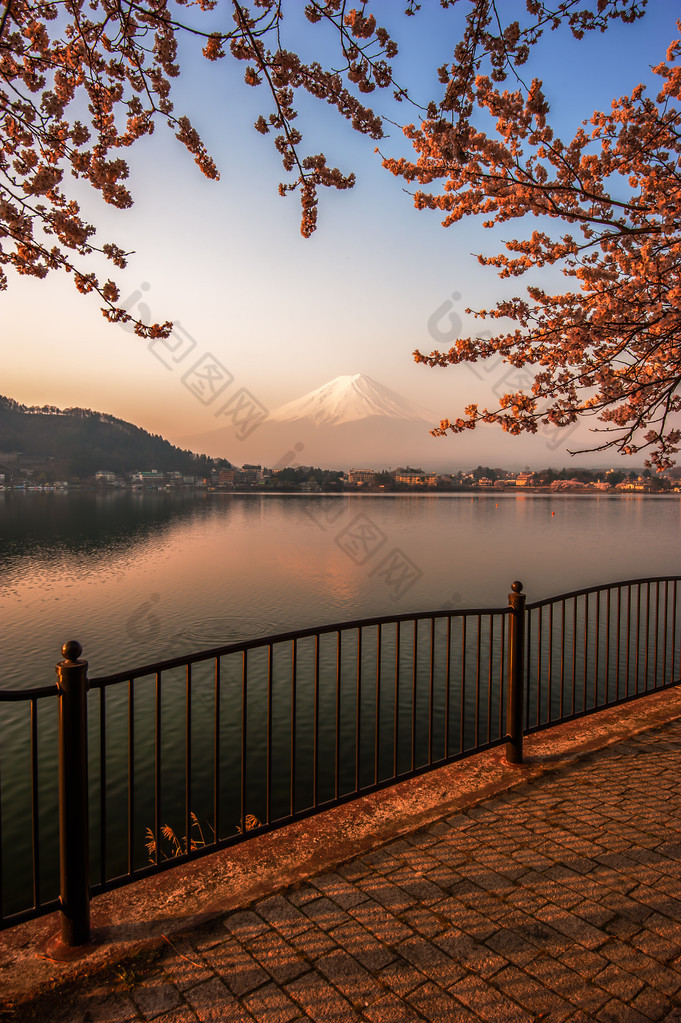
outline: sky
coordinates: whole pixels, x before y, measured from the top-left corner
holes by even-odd
[[[111,240],[134,253],[116,277],[126,308],[157,321],[174,320],[173,353],[103,319],[96,296],[81,296],[63,273],[42,281],[10,274],[8,291],[0,294],[0,392],[28,405],[84,406],[114,414],[187,447],[188,439],[224,425],[181,377],[190,360],[217,359],[230,382],[224,395],[244,394],[269,411],[342,374],[364,373],[435,412],[435,419],[458,416],[468,403],[492,404],[507,368],[495,362],[435,370],[413,363],[412,350],[449,347],[454,336],[482,329],[464,312],[518,292],[522,284],[499,281],[493,269],[479,266],[474,253],[498,251],[505,232],[487,231],[471,220],[444,230],[436,213],[415,211],[402,182],[383,170],[372,140],[356,134],[327,105],[308,99],[299,104],[304,152],[325,152],[329,164],[357,174],[356,188],[343,192],[321,191],[317,232],[308,240],[299,234],[300,211],[296,194],[281,198],[276,191],[285,174],[271,140],[253,131],[254,119],[269,112],[267,92],[243,84],[244,65],[230,59],[209,65],[192,41],[183,43],[180,55],[185,72],[174,84],[175,110],[189,114],[222,173],[219,183],[206,180],[172,133],[160,122],[154,135],[129,151],[132,209],[118,212],[75,183],[75,194],[98,228],[98,242]],[[650,66],[662,60],[675,31],[674,4],[651,0],[649,14],[633,27],[620,25],[576,43],[567,32],[549,34],[526,71],[543,79],[553,121],[564,139],[572,136],[583,120],[650,77]],[[425,0],[417,18],[395,17],[396,0],[382,0],[371,7],[400,44],[395,76],[424,101],[438,94],[435,69],[451,58],[461,19]],[[432,442],[451,445],[452,465],[630,464],[615,454],[570,457],[565,450],[594,443],[586,430],[512,439],[491,426],[469,435]],[[294,15],[287,22],[287,47],[324,62],[331,60],[332,42]],[[376,112],[407,122],[416,116],[378,91],[370,98]],[[387,123],[390,135],[379,144],[384,155],[411,155],[400,128]],[[224,456],[240,463],[238,437]],[[562,277],[553,269],[542,281],[560,286]],[[525,5],[507,0],[504,14]]]

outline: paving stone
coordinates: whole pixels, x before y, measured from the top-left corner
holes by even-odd
[[[137,1008],[131,999],[126,996],[98,990],[94,992],[79,992],[74,1003],[65,1005],[66,1014],[59,1019],[73,1023],[119,1023],[126,1023],[130,1020],[136,1020],[140,1018]],[[39,1017],[35,1016],[36,1023]]]
[[[520,931],[510,928],[497,930],[495,934],[486,939],[487,946],[497,952],[507,960],[521,967],[539,955],[540,951],[536,944],[527,941]]]
[[[401,919],[410,927],[415,931],[425,937],[430,938],[440,934],[448,928],[449,924],[445,919],[423,906],[417,906],[407,910],[401,914]]]
[[[319,959],[315,965],[315,969],[320,972],[357,1008],[361,1008],[381,996],[382,990],[368,972],[353,957],[343,950],[338,950]]]
[[[477,942],[468,935],[452,930],[434,939],[434,944],[465,969],[472,971],[487,979],[508,964],[508,960],[484,944]]]
[[[330,933],[330,937],[358,960],[363,966],[372,971],[380,970],[395,959],[393,952],[375,938],[369,931],[354,920],[336,929]]]
[[[228,931],[242,942],[247,942],[251,937],[265,932],[269,929],[268,925],[262,918],[251,911],[243,911],[230,914],[223,919],[223,924]]]
[[[611,963],[605,969],[595,976],[594,981],[617,998],[629,1002],[640,992],[644,985],[642,981]]]
[[[482,1019],[494,1023],[502,1020],[506,1023],[529,1023],[534,1020],[536,1014],[527,1012],[506,996],[477,977],[467,976],[457,982],[449,991]]]
[[[358,904],[367,898],[366,894],[338,874],[328,873],[311,879],[311,885],[317,888],[342,908],[346,908]]]
[[[427,977],[446,989],[464,974],[464,970],[457,965],[451,957],[437,947],[419,936],[415,936],[397,946],[396,951],[406,960]]]
[[[266,970],[278,984],[283,984],[306,972],[308,968],[307,964],[301,955],[277,933],[270,929],[263,933],[259,933],[250,939],[247,945],[248,950],[258,964]]]
[[[565,911],[555,906],[546,906],[537,912],[538,919],[549,925],[553,930],[561,933],[570,939],[592,949],[600,947],[608,941],[609,935],[603,931],[593,926],[573,913]]]
[[[189,1006],[182,1006],[179,1008],[171,1011],[158,1018],[156,1023],[196,1023],[199,1018]],[[238,1021],[239,1017],[231,1017]]]
[[[289,1023],[300,1016],[300,1008],[275,984],[269,984],[244,997],[243,1002],[254,1019],[260,1023]]]
[[[603,1023],[649,1023],[648,1018],[642,1014],[636,1009],[630,1006],[616,998],[612,998],[597,1014],[595,1018]]]
[[[652,989],[647,987],[633,1000],[632,1007],[641,1013],[649,1019],[656,1022],[665,1019],[674,1006],[671,1000],[661,993]]]
[[[558,995],[547,989],[523,971],[514,966],[509,966],[495,974],[494,985],[507,995],[520,1004],[522,1008],[542,1020],[551,1019],[552,1023],[561,1023],[573,1013],[574,1007]]]
[[[484,941],[490,937],[499,930],[499,923],[493,921],[453,898],[448,898],[430,907],[431,911],[453,923],[456,927],[472,936],[477,940]],[[402,918],[407,918],[405,913]]]
[[[470,1023],[470,1021],[479,1021],[480,1017],[459,1001],[433,983],[426,983],[407,996],[408,1001],[424,1018],[432,1023]]]
[[[185,996],[195,1013],[199,1023],[221,1023],[225,1020],[235,1023],[252,1023],[252,1018],[247,1011],[219,979],[215,978],[189,990]]]
[[[370,931],[381,941],[390,946],[395,945],[400,941],[413,936],[413,931],[396,917],[382,906],[374,902],[370,901],[349,909],[350,914]]]
[[[146,978],[144,983],[136,987],[133,995],[133,999],[146,1021],[152,1020],[161,1014],[177,1007],[181,1001],[179,990],[172,982],[159,975]]]
[[[170,949],[165,954],[162,961],[163,968],[180,992],[210,978],[213,974],[201,955],[188,940],[174,940]]]
[[[362,1018],[373,1023],[419,1023],[423,1017],[417,1015],[403,1000],[392,994],[386,994],[381,998],[365,1007],[362,1012]]]
[[[313,962],[322,955],[336,947],[336,942],[324,932],[314,927],[310,927],[308,930],[290,935],[288,939],[289,943],[308,960]]]
[[[410,963],[398,956],[393,962],[379,972],[377,976],[381,983],[393,990],[396,994],[403,996],[421,985],[424,981],[424,975]]]
[[[208,949],[204,953],[205,960],[212,967],[216,974],[228,984],[231,991],[238,997],[267,982],[270,978],[263,968],[252,958],[248,952],[234,940],[230,939],[218,946]],[[198,989],[192,988],[190,993]]]
[[[362,879],[357,882],[359,888],[369,897],[394,913],[399,913],[417,903],[417,898],[403,888],[381,876],[376,875],[369,878]]]
[[[608,994],[566,966],[549,956],[543,955],[531,961],[525,966],[525,970],[538,981],[584,1012],[593,1013],[602,1007],[611,998]]]
[[[281,895],[277,895],[257,903],[257,913],[276,928],[285,936],[305,930],[309,927],[309,920],[300,911]]]
[[[358,1020],[358,1017],[351,1004],[324,978],[315,972],[311,972],[295,980],[284,989],[287,995],[300,1004],[310,1018],[321,1023]]]
[[[328,931],[345,923],[349,922],[350,918],[346,912],[342,909],[333,901],[324,897],[305,904],[302,908],[303,913],[317,926],[323,930]]]
[[[288,901],[295,907],[299,907],[310,901],[319,897],[319,893],[317,889],[311,885],[306,884],[293,889],[287,892]]]

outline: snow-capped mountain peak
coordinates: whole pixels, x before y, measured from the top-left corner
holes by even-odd
[[[433,422],[434,414],[362,373],[340,376],[301,397],[279,407],[271,413],[270,420],[277,422],[310,421],[317,425],[338,425],[375,416],[397,420]]]

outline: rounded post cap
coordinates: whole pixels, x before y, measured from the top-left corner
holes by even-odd
[[[65,659],[73,662],[78,661],[82,652],[82,646],[78,641],[72,640],[65,643],[62,648],[62,653]]]
[[[522,582],[518,581],[513,581],[511,588],[514,593],[520,593],[523,588]]]

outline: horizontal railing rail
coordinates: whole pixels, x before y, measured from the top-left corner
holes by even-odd
[[[0,928],[61,908],[63,942],[74,946],[88,940],[90,897],[504,743],[509,762],[522,762],[522,735],[679,683],[681,659],[681,576],[626,581],[575,591],[526,605],[521,583],[514,583],[508,606],[488,609],[443,610],[348,621],[229,644],[89,679],[79,643],[66,643],[56,685],[1,692],[3,738],[0,754]]]

